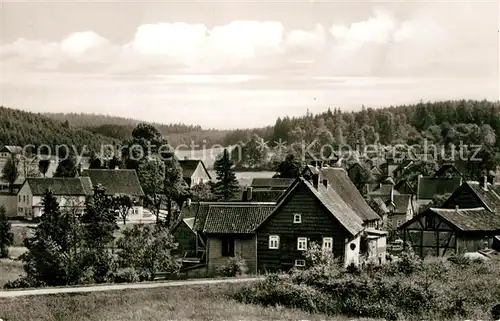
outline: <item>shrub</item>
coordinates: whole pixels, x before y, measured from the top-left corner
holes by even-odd
[[[248,270],[248,268],[246,262],[243,258],[237,256],[229,259],[227,263],[221,266],[216,270],[216,274],[221,276],[228,277],[242,276],[247,274]]]
[[[29,288],[42,287],[46,285],[43,283],[28,277],[24,277],[18,279],[7,282],[4,286],[4,289],[18,289]]]
[[[130,283],[139,282],[140,280],[139,276],[135,270],[136,269],[130,268],[126,268],[124,269],[118,270],[114,276],[114,282],[117,283]]]
[[[397,266],[397,271],[404,274],[408,275],[413,273],[422,269],[423,263],[420,257],[415,254],[411,246],[407,245],[405,250],[400,253],[399,260],[396,262]]]

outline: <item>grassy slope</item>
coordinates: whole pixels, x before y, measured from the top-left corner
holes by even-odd
[[[333,319],[320,314],[311,314],[296,310],[277,307],[262,307],[239,303],[229,298],[227,294],[236,290],[240,285],[189,286],[158,289],[101,292],[71,295],[59,295],[24,297],[8,299],[0,299],[0,318],[11,321],[24,321],[28,320],[47,321],[120,321],[177,320],[337,320],[349,320],[345,318]]]

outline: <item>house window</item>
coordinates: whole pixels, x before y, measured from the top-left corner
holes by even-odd
[[[301,259],[299,260],[295,260],[295,266],[298,267],[305,267],[305,260]]]
[[[435,220],[434,216],[427,216],[425,222],[426,220],[426,229],[434,229],[435,227]]]
[[[26,202],[26,196],[24,194],[23,198],[23,202]]]
[[[331,251],[333,248],[333,238],[329,237],[326,237],[324,238],[323,239],[322,249],[324,250],[328,250]]]
[[[222,239],[222,249],[221,253],[223,257],[234,257],[235,255],[235,240],[233,236],[227,236]]]
[[[303,237],[299,237],[297,243],[297,248],[298,250],[303,251],[307,250],[307,238]]]
[[[280,240],[278,235],[270,235],[269,238],[269,249],[279,249],[279,240]]]
[[[21,202],[21,195],[18,196],[18,201]]]
[[[397,220],[396,223],[396,227],[399,227],[401,224],[402,223],[401,220]]]
[[[293,222],[296,223],[301,223],[301,214],[294,214],[294,218]]]

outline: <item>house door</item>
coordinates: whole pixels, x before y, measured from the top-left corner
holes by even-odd
[[[234,257],[235,255],[235,241],[234,236],[226,236],[222,238],[222,246],[221,253],[223,257]]]

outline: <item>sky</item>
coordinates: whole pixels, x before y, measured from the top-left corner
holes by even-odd
[[[314,113],[337,107],[346,110],[358,110],[362,106],[375,107],[449,99],[480,99],[499,100],[499,3],[495,1],[409,1],[387,2],[365,1],[211,1],[23,1],[3,0],[0,9],[1,34],[0,45],[0,105],[36,112],[77,112],[105,114],[165,123],[185,123],[210,128],[232,129],[272,125],[279,116],[301,116],[309,110]]]

